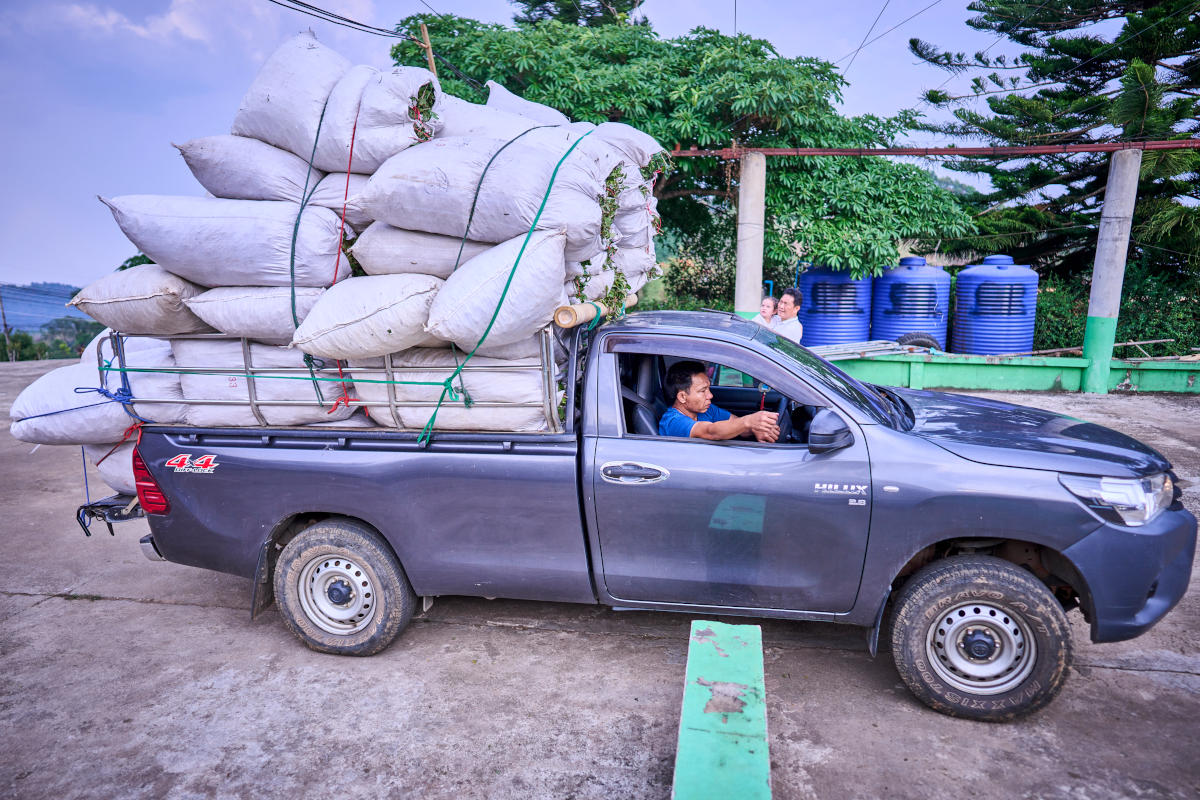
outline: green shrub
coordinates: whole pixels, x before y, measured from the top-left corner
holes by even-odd
[[[1187,355],[1192,347],[1200,347],[1200,280],[1182,274],[1169,280],[1136,262],[1127,265],[1116,333],[1116,342],[1176,339],[1171,343],[1142,346],[1152,356]],[[1082,346],[1088,311],[1090,288],[1090,274],[1067,279],[1043,275],[1039,288],[1033,350],[1039,350]],[[1117,356],[1136,357],[1142,355],[1134,348],[1119,348]]]

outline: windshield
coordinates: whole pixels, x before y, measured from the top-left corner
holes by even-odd
[[[791,341],[765,328],[755,334],[755,339],[782,354],[802,368],[804,374],[809,375],[828,389],[867,413],[880,423],[899,428],[909,427],[903,421],[905,416],[903,411],[897,412],[896,407],[888,398],[874,387],[860,382],[832,364]]]

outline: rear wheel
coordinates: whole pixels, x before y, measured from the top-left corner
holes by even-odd
[[[988,721],[1006,721],[1045,707],[1065,684],[1071,657],[1070,630],[1061,606],[1045,586],[1031,574],[1009,562],[990,556],[955,556],[930,565],[912,577],[896,602],[892,628],[892,648],[897,670],[912,692],[931,708],[950,715]]]
[[[326,520],[304,530],[288,543],[279,557],[274,576],[275,593],[284,622],[308,647],[321,652],[348,655],[372,655],[385,649],[407,625],[415,611],[416,598],[397,558],[379,534],[365,525],[347,520]]]

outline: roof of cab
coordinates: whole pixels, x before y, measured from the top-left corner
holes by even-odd
[[[731,312],[697,311],[646,311],[631,313],[602,327],[607,331],[655,332],[686,333],[701,330],[717,334],[724,338],[752,339],[763,328],[753,322],[742,318]]]

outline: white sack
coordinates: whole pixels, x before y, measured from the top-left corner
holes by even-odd
[[[438,412],[434,430],[538,431],[546,429],[547,424],[542,402],[542,378],[539,359],[505,360],[477,356],[468,361],[468,367],[454,381],[455,388],[464,387],[476,405],[466,408],[462,401],[445,400]],[[450,376],[464,356],[449,350],[417,348],[392,355],[393,368],[422,367],[419,371],[394,372],[395,381],[433,382],[439,385],[392,384],[397,402],[419,402],[423,405],[398,408],[398,419],[387,406],[368,406],[368,414],[379,425],[419,430],[426,425],[443,391],[442,383]],[[385,383],[356,383],[359,400],[387,402],[389,385]],[[373,380],[387,380],[383,372],[361,372],[362,368],[383,368],[383,358],[352,361],[350,368],[352,373],[362,378]],[[485,407],[477,404],[490,402],[525,403],[530,405],[519,407]],[[489,367],[521,365],[521,370],[485,370]]]
[[[310,170],[306,159],[256,139],[231,135],[217,135],[190,140],[182,145],[176,145],[195,178],[209,193],[218,198],[252,200],[275,200],[299,202],[303,195],[306,183],[310,192],[324,178],[324,172],[317,169]]]
[[[209,290],[185,302],[194,314],[220,332],[229,335],[285,346],[290,342],[296,326],[293,319],[292,291],[290,287],[223,287]],[[326,289],[311,287],[295,287],[295,315],[302,322],[320,297],[325,293]]]
[[[80,363],[58,368],[42,376],[20,393],[10,410],[11,434],[19,440],[42,444],[100,444],[120,440],[128,428],[139,421],[125,412],[125,405],[94,391],[77,392],[76,389],[101,388],[114,395],[123,387],[120,373],[111,371],[100,372],[94,348]],[[179,375],[172,373],[128,372],[128,380],[133,398],[181,401]],[[176,368],[169,345],[163,340],[127,339],[126,367],[133,368],[170,370]],[[131,411],[144,419],[165,423],[180,422],[185,408],[177,403],[134,403]],[[106,361],[113,360],[111,344],[106,340],[94,342]]]
[[[304,354],[292,349],[261,344],[250,344],[251,367],[267,372],[255,373],[254,384],[260,411],[269,425],[285,426],[345,420],[354,410],[343,404],[334,409],[333,402],[342,395],[343,383],[334,379],[338,378],[336,364],[328,364],[316,370],[316,387],[304,363]],[[249,406],[249,380],[245,375],[242,346],[236,341],[178,339],[171,342],[181,369],[211,368],[225,370],[222,374],[182,374],[181,379],[183,394],[189,403],[186,418],[188,424],[206,427],[261,425]],[[246,405],[202,405],[204,400],[237,400]],[[306,405],[270,405],[271,401],[301,401]],[[347,392],[353,391],[348,374],[344,384]],[[318,404],[318,388],[325,407]]]
[[[137,494],[135,478],[132,465],[132,457],[136,442],[131,440],[120,444],[84,445],[84,451],[87,459],[95,466],[104,482],[117,493],[133,496]]]
[[[202,288],[166,271],[156,264],[143,264],[121,271],[111,273],[85,287],[68,303],[108,327],[129,334],[144,334],[161,336],[212,331],[209,326],[185,307],[186,300],[203,292]]]
[[[500,110],[530,118],[542,124],[557,125],[566,124],[570,122],[569,118],[561,112],[548,106],[521,98],[494,81],[489,80],[486,84],[489,91],[487,105]]]
[[[492,156],[506,143],[500,140],[458,137],[437,139],[406,150],[389,159],[371,179],[359,202],[369,216],[397,227],[461,237],[465,232],[467,220],[471,217],[470,238],[482,242],[503,242],[528,231],[537,217],[538,229],[566,231],[568,248],[581,254],[602,249],[599,240],[601,216],[597,198],[602,192],[606,176],[592,158],[574,152],[560,167],[542,215],[537,216],[561,153],[529,145],[522,138],[505,149],[491,165],[481,185],[472,218],[471,209],[479,179]]]
[[[468,240],[463,243],[462,238],[397,228],[382,222],[375,222],[365,229],[350,250],[364,270],[371,275],[418,273],[447,279],[453,271],[457,260],[460,266],[495,245]]]
[[[132,195],[100,200],[108,205],[122,231],[139,249],[166,270],[202,286],[290,286],[290,250],[299,207],[296,203],[146,195]],[[350,268],[344,256],[338,265],[339,239],[339,218],[327,209],[309,205],[304,209],[296,237],[295,254],[295,286],[328,286],[333,282],[336,263],[338,280],[349,274]]]
[[[336,84],[351,65],[341,55],[319,43],[310,31],[289,39],[269,57],[242,100],[231,130],[234,135],[251,137],[287,150],[307,160],[311,156],[325,104]]]
[[[508,112],[493,106],[472,103],[450,95],[444,95],[440,112],[442,119],[442,127],[439,136],[444,137],[468,136],[509,140],[530,129],[545,124],[531,118]]]
[[[310,196],[309,205],[324,207],[334,212],[340,219],[345,205],[346,225],[356,233],[360,233],[374,221],[357,205],[357,199],[367,184],[369,176],[350,173],[329,173],[316,187]],[[353,234],[349,234],[345,238],[352,238]]]
[[[517,342],[530,337],[550,320],[556,307],[566,300],[563,290],[565,234],[553,231],[534,231],[526,246],[523,234],[479,255],[459,268],[445,283],[430,307],[426,331],[443,340],[450,341],[469,352],[478,344],[501,300],[507,282],[515,264],[516,270],[485,344],[493,347]],[[517,256],[525,246],[518,265]]]
[[[430,139],[441,127],[440,117],[442,92],[436,77],[426,69],[414,67],[397,67],[386,73],[364,64],[352,68],[340,79],[330,94],[313,164],[328,172],[347,172],[371,174],[392,155],[420,141]],[[414,106],[419,89],[425,84],[431,84],[435,94],[431,117],[417,121],[410,110]],[[353,165],[349,161],[353,141]]]
[[[614,122],[606,122],[597,126],[596,131],[592,138],[600,139],[621,153],[626,160],[640,167],[647,166],[652,156],[665,149],[651,136],[627,124]]]
[[[484,357],[505,360],[541,359],[541,336],[540,332],[528,338],[510,344],[495,346],[490,346],[486,343],[476,351],[475,357]],[[564,365],[567,357],[567,351],[555,336],[550,336],[551,352],[556,365]]]
[[[629,293],[636,293],[648,283],[652,272],[657,266],[653,250],[621,248],[616,251],[610,261],[603,253],[596,257],[588,268],[589,278],[584,287],[584,301],[597,301],[612,287],[618,269],[624,274],[629,285]],[[573,302],[580,302],[575,278],[577,274],[569,274],[564,289]]]
[[[428,275],[402,274],[351,278],[330,288],[314,306],[292,338],[293,347],[323,358],[344,359],[378,356],[415,346],[426,340],[424,328],[431,304],[444,281]]]

